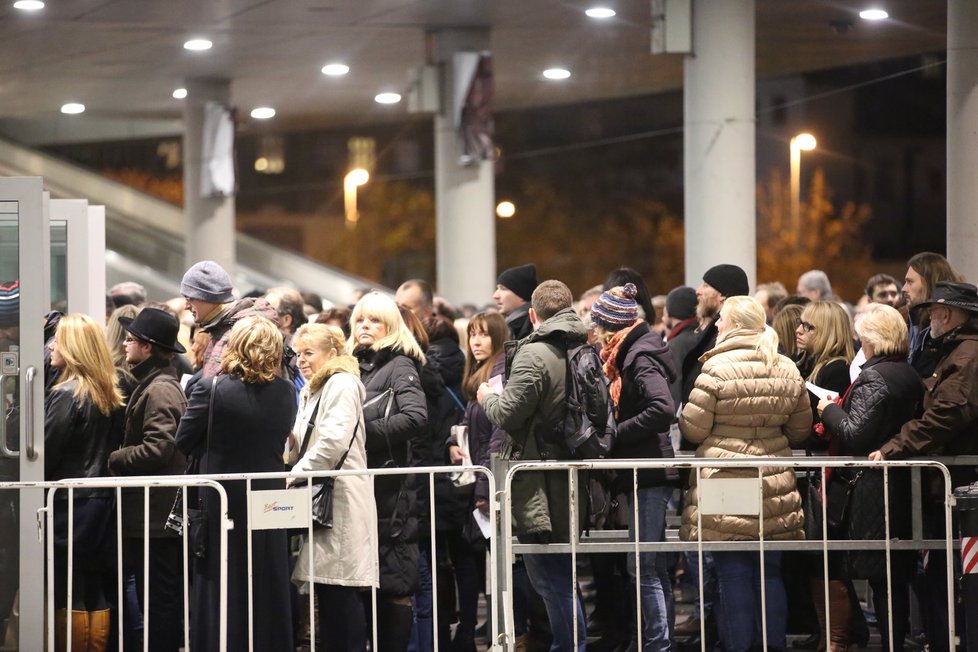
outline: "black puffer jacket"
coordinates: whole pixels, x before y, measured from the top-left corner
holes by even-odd
[[[887,358],[876,355],[865,363],[860,374],[846,396],[842,406],[830,403],[823,412],[822,421],[830,436],[838,439],[842,447],[839,455],[864,457],[897,434],[905,423],[917,415],[925,389],[916,371],[900,356]],[[859,475],[849,503],[849,517],[844,532],[833,533],[852,540],[885,538],[883,483],[882,469],[834,469],[835,480],[850,480]],[[911,501],[909,474],[902,469],[889,472],[890,536],[906,539],[911,537],[910,512],[907,508]],[[883,551],[849,551],[847,555],[847,574],[851,578],[885,579],[886,561]],[[898,555],[894,560],[894,572],[906,580],[913,569],[915,558],[911,555]]]
[[[76,398],[77,381],[71,380],[51,389],[45,400],[45,479],[50,481],[71,478],[92,478],[109,476],[108,461],[110,453],[118,448],[123,438],[124,411],[120,406],[107,415],[102,414],[92,401]],[[79,498],[86,496],[110,496],[114,494],[114,489],[75,490],[75,496]],[[59,492],[63,497],[67,492]]]
[[[394,349],[373,350],[368,347],[354,351],[360,366],[361,379],[366,390],[364,409],[368,468],[376,468],[388,466],[409,467],[414,458],[412,448],[417,448],[427,434],[427,406],[421,383],[421,363]],[[378,535],[380,566],[380,593],[388,597],[413,595],[418,585],[418,526],[417,481],[413,475],[376,477],[374,486],[378,518]],[[369,404],[389,389],[394,391],[389,418],[384,419],[384,400]]]
[[[623,459],[650,459],[673,458],[674,453],[669,436],[670,425],[675,415],[675,407],[669,386],[676,376],[672,353],[662,342],[659,336],[643,323],[637,326],[627,335],[619,348],[615,363],[619,370],[622,382],[617,414],[618,430],[612,457]],[[638,474],[639,487],[657,486],[677,483],[679,478],[675,468],[640,470]]]

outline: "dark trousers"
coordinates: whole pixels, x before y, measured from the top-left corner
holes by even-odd
[[[144,568],[144,538],[126,537],[123,541],[123,561],[125,573],[134,575],[136,579],[136,591],[140,610],[143,612],[144,632],[148,638],[150,652],[176,652],[184,645],[183,614],[183,557],[182,540],[177,538],[150,538],[148,578]],[[133,643],[141,643],[139,630],[125,632],[125,649],[138,649],[131,647]],[[146,587],[149,599],[148,611],[144,603]],[[126,618],[125,623],[130,623],[132,619]]]
[[[362,652],[366,649],[367,637],[367,628],[363,602],[360,595],[361,591],[356,587],[322,584],[316,583],[314,590],[318,603],[319,624],[318,622],[319,638],[317,649],[340,652]]]

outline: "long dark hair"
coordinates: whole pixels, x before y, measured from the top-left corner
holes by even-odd
[[[469,322],[467,332],[470,338],[473,332],[480,332],[488,334],[492,343],[492,351],[489,357],[481,362],[475,359],[469,346],[466,346],[465,357],[465,364],[462,385],[463,392],[468,399],[475,399],[480,384],[488,380],[495,362],[503,352],[503,345],[509,337],[509,330],[504,319],[499,313],[491,312],[482,312],[473,316]]]

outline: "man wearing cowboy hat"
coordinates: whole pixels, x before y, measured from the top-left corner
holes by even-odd
[[[123,446],[109,456],[109,469],[112,474],[122,476],[182,474],[187,462],[175,446],[174,436],[187,404],[173,364],[174,356],[186,350],[177,341],[179,326],[177,318],[164,310],[146,307],[133,319],[121,318],[120,323],[128,333],[125,342],[126,357],[138,384],[132,392],[126,411],[125,436]],[[183,643],[182,613],[183,577],[181,540],[163,527],[174,501],[176,488],[155,488],[150,491],[148,519],[144,515],[143,489],[123,490],[122,517],[124,567],[127,574],[135,574],[141,609],[145,583],[143,552],[145,537],[149,538],[149,631],[144,634],[148,637],[150,650],[176,652]],[[138,641],[140,631],[126,631],[126,641]]]
[[[931,344],[938,362],[931,376],[924,379],[925,389],[922,416],[906,423],[897,434],[869,456],[869,460],[900,459],[922,455],[938,455],[953,456],[978,454],[978,328],[978,288],[968,283],[938,282],[929,299],[918,306],[929,312]],[[935,550],[929,555],[926,570],[926,584],[932,598],[921,602],[930,614],[925,620],[930,650],[948,650],[948,616],[946,609],[946,559],[941,551]],[[944,537],[943,505],[944,482],[942,477],[933,477],[934,484],[923,498],[932,502],[924,507],[926,536]],[[973,482],[978,478],[973,466],[963,467],[951,467],[952,488]]]

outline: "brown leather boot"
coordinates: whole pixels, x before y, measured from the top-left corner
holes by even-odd
[[[87,652],[89,643],[89,612],[72,610],[71,615],[71,644],[73,652]],[[66,634],[67,626],[67,609],[57,609],[55,616],[55,652],[65,652],[67,648]]]
[[[105,652],[111,628],[111,613],[109,609],[88,612],[89,618],[89,636],[87,652]]]
[[[830,652],[846,652],[849,645],[850,606],[848,591],[845,582],[834,580],[828,582],[830,626]],[[824,639],[825,625],[824,582],[820,580],[813,580],[811,584],[812,596],[820,626],[820,642],[818,650],[822,652],[826,649]]]

